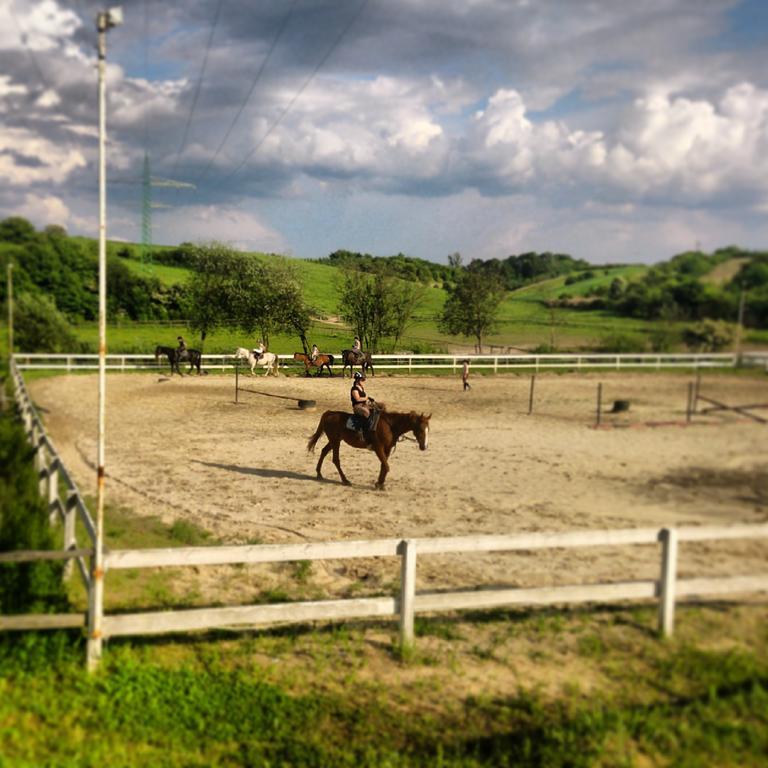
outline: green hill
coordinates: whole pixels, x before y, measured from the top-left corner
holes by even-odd
[[[723,320],[735,320],[742,285],[747,291],[745,319],[747,343],[768,343],[768,256],[731,247],[708,254],[690,251],[656,265],[590,265],[563,254],[531,253],[469,264],[491,278],[511,287],[500,307],[498,328],[485,341],[496,348],[528,350],[553,348],[558,350],[595,349],[618,343],[626,349],[653,349],[661,330],[667,337],[666,346],[679,346],[686,325],[708,317]],[[108,300],[111,351],[142,352],[185,332],[183,299],[191,274],[191,245],[154,246],[144,262],[139,245],[111,240],[107,245],[109,263]],[[338,295],[342,269],[350,264],[369,271],[384,263],[407,281],[421,283],[423,297],[400,348],[415,351],[472,351],[472,340],[445,336],[438,329],[438,319],[447,295],[442,285],[451,278],[458,266],[435,265],[400,254],[382,259],[340,251],[320,261],[290,260],[303,286],[305,300],[314,318],[309,337],[323,349],[339,349],[349,344],[351,333],[339,319]],[[55,227],[38,232],[22,218],[0,221],[0,262],[15,261],[14,277],[15,292],[38,291],[54,298],[57,307],[76,323],[79,336],[93,346],[96,338],[97,292],[97,242],[85,237],[70,237]],[[207,339],[206,351],[219,352],[250,343],[238,330],[218,330]],[[272,341],[272,350],[285,353],[297,349],[297,338],[277,335]],[[250,253],[255,260],[270,260],[271,254]]]

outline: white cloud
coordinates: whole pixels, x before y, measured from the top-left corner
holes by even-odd
[[[628,203],[645,197],[658,197],[683,204],[716,200],[734,194],[763,197],[768,191],[768,93],[747,82],[728,88],[717,103],[656,92],[636,100],[624,116],[614,137],[602,133],[573,130],[564,122],[531,122],[521,95],[513,90],[500,90],[489,99],[486,108],[478,113],[468,137],[466,175],[510,191],[527,187],[540,190],[553,184],[601,189],[608,198],[620,191]]]
[[[0,134],[0,179],[11,185],[25,185],[33,183],[48,182],[60,184],[66,180],[73,171],[86,165],[85,156],[77,149],[58,145],[26,129],[5,127]]]
[[[383,177],[423,178],[438,173],[447,145],[441,124],[430,108],[432,99],[444,104],[445,84],[431,79],[416,81],[379,77],[369,81],[327,81],[296,106],[284,124],[265,141],[261,156],[307,173],[325,172]],[[262,119],[256,122],[252,134],[254,142],[263,137],[271,124]]]
[[[50,224],[57,224],[66,227],[70,219],[70,211],[66,204],[58,197],[53,195],[42,195],[34,193],[27,193],[24,197],[24,202],[15,210],[7,215],[15,215],[24,217],[40,227]]]
[[[286,246],[282,236],[266,224],[255,214],[243,209],[229,206],[202,205],[181,207],[156,213],[153,218],[155,239],[159,242],[177,243],[215,240],[228,243],[234,247],[269,252],[283,252]],[[131,233],[122,233],[130,238],[135,236]]]

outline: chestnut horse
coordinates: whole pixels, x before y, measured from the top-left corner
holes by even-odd
[[[313,362],[310,355],[296,351],[293,356],[294,360],[303,362],[305,366],[305,375],[308,376],[310,375],[309,371],[310,367],[318,367],[317,375],[321,375],[323,367],[326,367],[330,376],[334,376],[330,367],[334,364],[334,356],[330,354],[319,353]]]
[[[388,412],[382,409],[370,443],[357,431],[347,428],[348,413],[337,411],[326,411],[322,416],[316,432],[310,439],[307,446],[308,451],[313,451],[322,433],[328,438],[328,443],[323,447],[316,467],[317,479],[322,479],[321,469],[324,459],[332,449],[333,461],[340,475],[342,484],[351,485],[341,467],[339,453],[341,440],[355,448],[370,448],[374,450],[380,462],[380,471],[376,485],[376,489],[383,489],[389,469],[388,458],[399,439],[408,432],[413,432],[421,450],[426,450],[428,445],[429,422],[431,415],[418,414],[412,411],[408,413]]]

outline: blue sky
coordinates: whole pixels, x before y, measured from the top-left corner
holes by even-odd
[[[764,249],[768,242],[768,4],[762,0],[644,0],[643,4],[596,0],[270,0],[256,4],[245,0],[132,0],[124,4],[125,24],[109,32],[109,237],[141,239],[141,175],[145,151],[157,176],[195,184],[195,189],[154,188],[153,241],[163,244],[218,239],[240,247],[317,259],[340,247],[384,256],[400,252],[440,262],[458,250],[467,259],[501,257],[532,250],[565,252],[592,262],[656,262],[696,246],[709,250],[731,244]],[[96,234],[96,107],[94,3],[89,0],[0,0],[0,216],[25,215],[39,226],[55,222],[78,234]]]

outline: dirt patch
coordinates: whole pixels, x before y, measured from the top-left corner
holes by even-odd
[[[339,378],[247,378],[236,404],[233,377],[215,376],[163,380],[151,375],[109,375],[107,393],[106,500],[132,508],[136,514],[195,521],[224,542],[294,542],[442,536],[766,521],[767,427],[727,413],[695,418],[692,426],[679,427],[685,412],[688,377],[675,375],[539,375],[533,416],[528,415],[529,379],[522,376],[472,376],[473,390],[463,393],[460,378],[379,376],[368,380],[368,392],[393,410],[432,412],[429,450],[420,453],[415,442],[403,441],[393,454],[386,492],[373,490],[379,466],[374,453],[342,447],[341,461],[354,486],[342,487],[329,457],[323,468],[325,483],[315,480],[317,454],[307,454],[306,444],[325,408],[347,410],[350,381]],[[499,585],[536,586],[659,576],[657,546],[423,557],[419,559],[418,589]],[[97,376],[65,376],[33,382],[32,395],[45,412],[49,432],[83,493],[95,492]],[[682,546],[679,563],[683,574],[710,575],[758,572],[764,568],[766,548],[761,541]],[[317,563],[312,576],[329,591],[344,594],[382,591],[398,582],[397,562],[372,560]],[[648,430],[593,430],[596,383],[603,383],[603,396],[631,399],[632,411],[608,417],[618,422],[654,420],[677,424]],[[735,403],[768,400],[767,380],[715,376],[702,382],[702,391]],[[218,573],[211,591],[226,601],[228,579]],[[241,600],[244,580],[258,592],[259,578],[240,579],[232,599]],[[317,400],[316,413],[299,410],[298,399]]]

